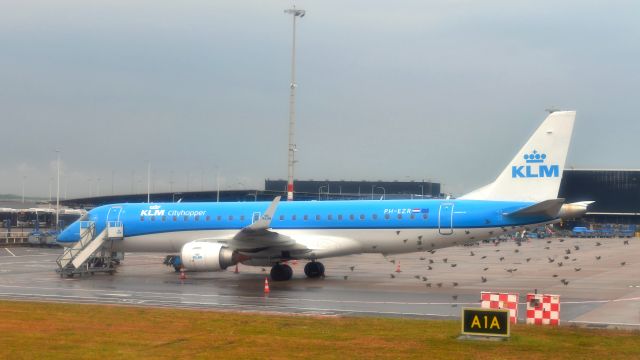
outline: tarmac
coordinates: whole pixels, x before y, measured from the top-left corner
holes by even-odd
[[[325,259],[326,275],[323,279],[306,279],[303,272],[304,262],[290,263],[294,271],[294,279],[284,282],[270,282],[270,293],[266,296],[263,290],[268,268],[239,266],[239,273],[234,273],[234,266],[222,272],[188,273],[183,281],[172,268],[162,265],[164,254],[128,253],[115,275],[101,274],[63,279],[57,274],[55,260],[63,249],[17,247],[0,249],[0,299],[110,304],[162,307],[334,316],[375,316],[420,318],[458,319],[463,307],[479,307],[480,291],[519,293],[519,322],[525,322],[525,294],[534,292],[561,295],[561,324],[603,328],[640,328],[640,239],[597,239],[549,238],[530,240],[519,245],[512,241],[442,249],[433,253],[425,252],[385,257],[371,254]]]

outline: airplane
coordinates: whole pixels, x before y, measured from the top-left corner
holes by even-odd
[[[292,279],[293,271],[287,262],[291,260],[307,261],[303,271],[308,278],[323,277],[326,271],[320,259],[364,253],[379,253],[385,255],[428,251],[475,242],[559,222],[565,199],[557,197],[576,115],[575,111],[555,111],[549,115],[493,182],[456,199],[316,201],[280,202],[280,196],[269,202],[187,203],[143,203],[106,205],[94,208],[59,234],[58,243],[68,246],[80,240],[80,220],[95,222],[96,233],[102,232],[110,221],[121,222],[123,231],[123,240],[113,241],[113,251],[136,252],[156,252],[174,255],[174,266],[190,271],[220,271],[239,263],[264,267],[271,266],[270,276],[273,281],[286,281]]]

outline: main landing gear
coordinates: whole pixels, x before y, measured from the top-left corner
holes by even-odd
[[[271,270],[270,272],[271,278],[273,281],[286,281],[291,279],[293,274],[293,271],[289,265],[285,264],[277,263],[279,264],[274,265]]]
[[[291,279],[293,275],[293,271],[291,267],[287,264],[278,263],[271,268],[270,276],[273,281],[286,281]],[[306,264],[304,269],[305,275],[309,278],[316,278],[323,277],[325,273],[325,268],[323,264],[319,262],[313,261]]]
[[[316,278],[324,276],[325,270],[323,263],[313,261],[306,264],[304,270],[306,276],[310,278]]]

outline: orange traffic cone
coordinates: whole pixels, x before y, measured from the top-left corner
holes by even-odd
[[[182,280],[186,279],[186,276],[184,271],[184,267],[181,267],[180,270],[180,277],[178,277]]]
[[[402,272],[401,271],[400,267],[400,263],[398,260],[398,263],[397,263],[395,272],[398,273]]]
[[[235,268],[234,273],[237,274],[239,273],[238,264],[236,264]]]
[[[264,292],[265,294],[269,294],[270,293],[269,282],[268,284],[268,279],[269,278],[265,277],[264,286]]]

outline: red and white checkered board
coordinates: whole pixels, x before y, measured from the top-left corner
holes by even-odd
[[[528,324],[559,325],[560,319],[560,295],[538,294],[527,294],[527,316],[526,323]],[[532,304],[533,300],[537,300],[537,304]]]
[[[507,293],[485,292],[481,292],[481,307],[491,309],[510,309],[510,322],[514,324],[517,323],[517,315],[518,307],[517,309],[519,294],[515,293]]]

